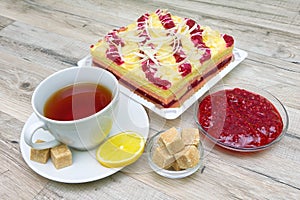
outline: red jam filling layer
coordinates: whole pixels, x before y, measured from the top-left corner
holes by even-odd
[[[238,148],[253,148],[263,146],[272,142],[281,134],[283,127],[282,119],[279,113],[272,103],[263,97],[243,89],[235,88],[236,89],[220,91],[207,96],[200,102],[197,116],[200,124],[204,130],[218,141],[226,145]]]

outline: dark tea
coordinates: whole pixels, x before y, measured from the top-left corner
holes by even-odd
[[[55,120],[66,121],[75,120],[87,117],[92,115],[100,111],[110,103],[112,99],[112,94],[110,90],[103,86],[98,84],[88,83],[78,83],[73,85],[67,86],[59,90],[52,94],[46,102],[44,109],[44,116],[51,119]]]

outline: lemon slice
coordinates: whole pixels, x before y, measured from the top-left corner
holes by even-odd
[[[134,162],[141,156],[144,150],[145,142],[144,138],[138,134],[134,132],[123,132],[111,137],[101,145],[99,147],[96,153],[96,158],[102,165],[106,167],[113,168],[123,167],[133,163]]]

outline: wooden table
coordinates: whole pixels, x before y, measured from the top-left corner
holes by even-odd
[[[150,1],[135,1],[97,0],[57,1],[53,0],[35,1],[19,1],[8,0],[0,2],[0,139],[0,199],[197,199],[300,199],[300,50],[300,2],[293,0],[278,1],[272,0],[259,1],[227,0],[176,0],[171,3],[162,0]],[[167,8],[176,15],[194,18],[200,23],[234,36],[237,47],[248,52],[248,58],[223,79],[223,83],[249,83],[265,89],[282,101],[288,111],[290,122],[287,133],[281,141],[269,149],[261,152],[242,154],[224,150],[216,146],[205,153],[204,168],[188,178],[177,180],[164,178],[151,171],[147,173],[136,173],[124,170],[106,178],[85,184],[68,184],[51,181],[37,174],[26,165],[20,153],[20,134],[24,124],[33,111],[30,101],[33,90],[44,78],[56,71],[72,66],[89,53],[89,46],[94,43],[110,30],[128,24],[147,11],[154,11],[158,8]],[[159,130],[173,126],[178,127],[196,127],[192,117],[194,109],[190,108],[181,116],[175,120],[165,120],[147,109],[150,122],[150,136]]]

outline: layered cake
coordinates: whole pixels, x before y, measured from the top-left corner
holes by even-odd
[[[234,39],[230,36],[226,34],[222,34],[208,27],[202,26],[192,19],[175,16],[165,10],[158,9],[155,13],[145,13],[130,25],[111,31],[95,44],[90,47],[93,63],[96,66],[105,68],[113,73],[119,80],[124,85],[147,100],[152,102],[161,107],[167,108],[180,106],[210,79],[229,64],[232,58]]]

